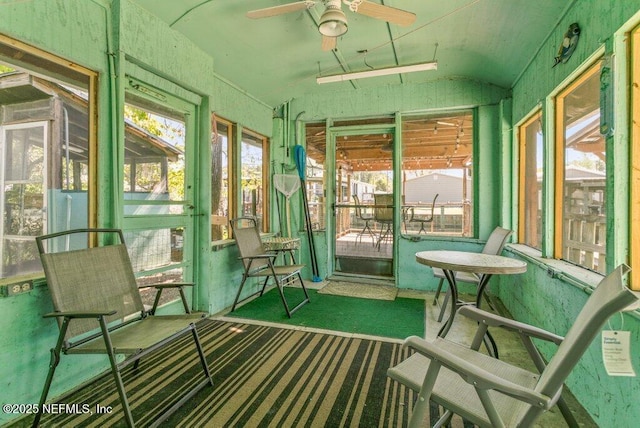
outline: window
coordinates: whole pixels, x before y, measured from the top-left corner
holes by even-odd
[[[541,250],[542,232],[542,183],[543,161],[543,140],[541,119],[543,114],[539,111],[520,126],[518,132],[520,147],[520,157],[519,220],[519,242],[530,246]]]
[[[606,273],[605,257],[606,253],[606,196],[605,139],[600,133],[600,63],[590,69],[560,93],[556,99],[556,149],[555,256],[597,272]]]
[[[473,195],[473,116],[470,111],[433,115],[407,116],[402,118],[402,167],[403,233],[411,235],[445,234],[463,236],[471,236],[473,232],[473,211],[472,207]],[[436,194],[434,216],[431,220],[431,209]]]
[[[123,179],[126,204],[125,215],[176,214],[182,212],[181,204],[157,204],[161,201],[167,202],[171,201],[180,202],[184,200],[185,148],[184,142],[185,132],[185,123],[181,118],[152,111],[143,105],[135,105],[133,97],[128,97],[129,101],[125,106],[125,159]]]
[[[91,189],[89,175],[93,173],[95,128],[90,118],[94,117],[95,107],[94,87],[96,74],[79,66],[68,66],[68,62],[0,35],[0,208],[3,218],[0,228],[0,279],[42,271],[34,238],[42,234],[95,225],[95,202],[95,189]]]
[[[326,213],[324,179],[326,172],[325,163],[326,155],[325,151],[326,139],[326,126],[325,121],[305,124],[306,144],[306,157],[305,181],[311,226],[313,230],[323,230],[327,227],[325,223]],[[288,173],[292,174],[298,174],[297,169]]]
[[[229,150],[231,146],[228,142],[233,141],[232,136],[232,124],[223,120],[214,118],[212,122],[211,153],[212,151],[211,166],[211,205],[212,240],[221,240],[230,238],[229,227],[229,212],[230,202],[229,197],[230,193],[229,170],[230,154]]]
[[[240,152],[241,184],[240,186],[241,216],[247,216],[256,218],[260,229],[264,231],[268,230],[267,216],[268,210],[266,205],[268,193],[267,177],[268,171],[268,147],[266,138],[248,131],[243,131]]]

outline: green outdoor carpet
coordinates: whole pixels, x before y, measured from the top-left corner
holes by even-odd
[[[396,298],[392,301],[367,299],[321,294],[314,290],[308,290],[311,301],[294,313],[290,319],[286,315],[282,302],[276,289],[272,289],[263,295],[231,312],[227,316],[305,327],[309,327],[343,332],[402,339],[412,335],[424,337],[425,319],[425,301],[421,299]],[[302,299],[303,293],[301,288],[285,287],[285,294],[290,307],[294,307]]]

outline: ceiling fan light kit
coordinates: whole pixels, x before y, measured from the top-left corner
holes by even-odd
[[[294,2],[250,11],[246,13],[247,17],[253,19],[266,18],[313,8],[317,4],[323,4],[325,9],[318,22],[318,30],[323,37],[322,47],[324,51],[335,49],[336,45],[336,38],[345,34],[348,30],[348,23],[346,15],[342,10],[342,3],[346,4],[351,12],[402,26],[409,26],[415,21],[416,17],[414,13],[365,0],[300,0]]]
[[[384,76],[389,75],[416,72],[422,71],[437,70],[437,61],[432,61],[423,63],[401,66],[383,68],[364,71],[317,77],[317,83],[321,84],[346,81],[372,77]]]
[[[346,33],[348,29],[347,19],[340,6],[340,0],[335,1],[328,1],[326,5],[326,9],[322,15],[319,22],[318,29],[321,34],[328,37],[339,37]]]

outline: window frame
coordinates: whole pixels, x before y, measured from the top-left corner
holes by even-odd
[[[232,235],[230,228],[230,220],[235,217],[235,202],[237,198],[234,190],[235,186],[233,163],[235,148],[235,134],[237,131],[237,125],[229,120],[218,116],[214,112],[211,115],[211,144],[213,144],[213,139],[217,132],[218,126],[217,124],[221,124],[227,127],[226,138],[227,136],[227,162],[225,166],[227,170],[227,207],[226,205],[227,216],[221,216],[211,211],[211,222],[212,234],[214,226],[222,226],[227,228],[227,232],[228,240]],[[218,239],[213,240],[218,242]]]
[[[236,143],[234,149],[236,156],[234,163],[237,167],[236,173],[233,174],[236,180],[233,186],[235,200],[234,209],[231,218],[237,217],[243,213],[242,182],[242,161],[241,157],[244,134],[250,137],[261,143],[262,159],[261,175],[262,185],[262,196],[261,207],[262,211],[261,232],[267,232],[270,230],[269,217],[269,200],[271,195],[270,188],[271,184],[269,179],[270,173],[270,146],[268,137],[237,124],[236,131]]]
[[[543,112],[541,108],[538,108],[523,121],[518,127],[518,138],[519,160],[518,168],[519,184],[518,191],[519,195],[518,200],[518,242],[526,245],[541,251],[544,239],[544,224],[540,225],[540,231],[541,238],[537,246],[533,246],[528,243],[526,237],[527,217],[525,201],[527,197],[527,170],[528,160],[526,147],[528,142],[526,133],[529,127],[537,121],[541,124],[541,132],[543,136],[542,146],[543,158],[545,149],[544,145],[545,141],[544,137]],[[545,163],[543,159],[542,166],[542,181],[540,185],[540,190],[544,190]],[[542,217],[544,217],[544,210],[540,207],[542,211]]]
[[[98,72],[82,66],[73,61],[68,60],[31,45],[4,35],[0,33],[0,56],[5,63],[16,70],[41,79],[47,82],[57,83],[79,88],[87,94],[86,106],[87,140],[87,156],[86,221],[87,227],[94,228],[98,226],[98,185],[97,181],[98,111]],[[45,155],[44,175],[45,190],[49,189],[52,182],[59,181],[63,178],[51,176],[61,171],[50,171],[51,160],[47,160]],[[0,279],[3,283],[7,280],[11,281],[15,278],[25,278],[40,277],[42,273],[34,272],[21,272]],[[43,230],[51,230],[51,219],[47,219]],[[61,187],[61,191],[69,191]]]
[[[42,76],[46,79],[65,77],[73,82],[83,77],[87,80],[88,108],[88,148],[89,152],[88,165],[88,211],[87,215],[89,227],[97,227],[98,223],[97,170],[97,151],[98,139],[97,135],[98,121],[98,73],[88,68],[28,44],[4,35],[0,33],[0,45],[5,45],[10,49],[26,53],[28,57],[35,57],[43,62],[38,64],[28,62],[14,61],[19,66],[23,66],[31,73],[38,76]],[[45,70],[53,70],[57,72],[46,73]]]
[[[595,60],[591,62],[582,70],[578,76],[562,88],[553,98],[554,110],[554,198],[553,196],[554,209],[553,258],[575,264],[583,269],[592,270],[585,266],[569,261],[564,258],[564,205],[565,194],[564,190],[565,184],[565,128],[564,124],[565,98],[586,81],[591,78],[600,73],[603,58],[600,54]]]

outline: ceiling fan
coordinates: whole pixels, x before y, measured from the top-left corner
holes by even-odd
[[[338,37],[346,33],[348,29],[348,22],[346,16],[340,7],[343,2],[353,12],[403,26],[411,25],[417,17],[414,13],[364,0],[304,0],[282,5],[249,11],[246,16],[253,19],[270,17],[311,8],[318,3],[324,4],[325,8],[318,24],[318,29],[322,36],[322,50],[333,50],[336,46]]]

